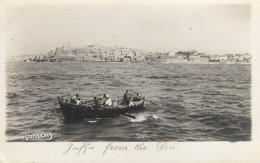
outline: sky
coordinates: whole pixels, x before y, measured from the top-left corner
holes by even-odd
[[[61,6],[15,6],[9,7],[6,11],[6,16],[5,45],[7,55],[30,55],[49,51],[68,43],[73,47],[82,47],[87,45],[96,44],[107,46],[112,46],[117,45],[146,50],[171,51],[187,50],[194,49],[203,52],[216,54],[235,53],[250,53],[250,36],[251,10],[250,5],[242,4],[199,4],[155,4],[131,4],[126,5],[112,4]]]

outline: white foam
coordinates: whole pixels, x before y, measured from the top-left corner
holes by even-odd
[[[86,122],[91,123],[96,123],[98,121],[96,120],[89,120]]]
[[[156,119],[160,118],[156,115],[151,116],[155,119]]]
[[[136,119],[131,119],[131,122],[142,122],[146,120],[146,117],[143,115],[139,115],[141,116],[137,116]]]
[[[93,120],[88,119],[83,120],[86,121],[88,123],[95,123],[99,120],[95,119],[94,120],[92,119]]]

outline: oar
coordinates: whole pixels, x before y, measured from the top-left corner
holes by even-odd
[[[157,104],[148,100],[144,100],[154,105],[159,106]],[[135,93],[137,92],[132,91]],[[141,97],[141,96],[140,95],[140,97]]]
[[[129,117],[133,119],[137,119],[135,117],[129,114],[125,113],[121,113],[121,115],[123,115],[127,117]]]
[[[157,106],[157,104],[153,102],[146,100],[144,100],[152,104]]]

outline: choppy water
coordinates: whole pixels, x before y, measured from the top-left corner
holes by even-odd
[[[160,64],[150,65],[139,63],[9,63],[6,65],[7,73],[7,88],[6,92],[7,102],[6,116],[7,122],[6,136],[30,133],[51,133],[53,137],[52,141],[246,141],[251,140],[251,99],[250,95],[251,87],[251,65],[229,65],[179,64]],[[134,120],[123,116],[111,119],[95,119],[74,123],[65,121],[60,110],[58,110],[57,96],[69,96],[75,93],[79,93],[81,97],[92,99],[94,95],[100,94],[104,91],[108,92],[112,97],[112,99],[120,99],[126,89],[137,92],[146,97],[146,99],[158,104],[157,106],[147,102],[145,103],[146,111],[132,115],[138,117]],[[41,139],[32,141],[50,141]]]

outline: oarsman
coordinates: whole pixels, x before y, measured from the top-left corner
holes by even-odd
[[[100,105],[111,106],[112,105],[112,101],[108,93],[104,92],[103,95],[102,99],[101,97]]]
[[[128,94],[128,90],[127,89],[124,95],[123,100],[125,104],[129,105],[131,98],[129,92]]]
[[[94,108],[98,108],[99,104],[99,101],[96,97],[95,95],[94,100]]]
[[[109,95],[108,94],[105,104],[105,106],[112,106],[112,101]]]
[[[81,105],[81,102],[79,97],[76,102],[77,105]]]
[[[135,103],[132,101],[130,101],[128,106],[133,107],[131,106],[135,106]]]
[[[137,93],[135,97],[134,96],[133,101],[139,101],[143,98],[139,96],[139,93]]]
[[[79,96],[78,94],[74,95],[73,95],[70,100],[71,103],[76,104],[77,100],[78,100]]]
[[[100,106],[105,104],[106,94],[106,93],[105,91],[101,97],[100,96],[99,104]]]

